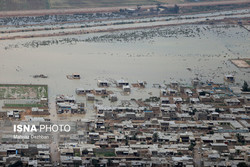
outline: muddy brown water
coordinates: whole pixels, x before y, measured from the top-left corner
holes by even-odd
[[[151,33],[150,37],[142,39],[130,40],[124,40],[121,35],[142,32],[146,33],[151,30],[142,30],[107,33],[102,33],[72,36],[62,37],[9,40],[0,42],[0,83],[44,84],[48,84],[50,98],[54,99],[57,94],[62,94],[75,95],[75,89],[80,87],[85,88],[96,88],[97,79],[110,79],[115,80],[124,78],[131,83],[141,80],[147,81],[148,85],[148,90],[132,90],[132,95],[123,97],[127,99],[144,97],[143,98],[149,97],[151,92],[155,95],[159,95],[159,90],[151,88],[154,83],[168,83],[173,80],[190,84],[191,79],[197,76],[204,81],[209,80],[222,83],[224,74],[235,74],[237,83],[241,83],[245,80],[249,81],[250,76],[249,69],[240,70],[228,60],[232,58],[249,58],[250,55],[249,48],[250,43],[249,32],[238,26],[228,26],[221,25],[217,26],[205,25],[183,25],[170,28],[186,31],[194,30],[198,27],[200,31],[195,32],[195,36],[177,33],[169,37],[165,37],[158,34]],[[21,44],[26,44],[32,41],[42,41],[59,39],[74,38],[84,40],[73,44],[65,42],[53,45],[33,47],[25,47]],[[76,72],[81,75],[81,80],[69,80],[65,76]],[[50,77],[46,79],[31,77],[37,74],[45,74]],[[87,38],[91,39],[95,37],[102,40],[95,41],[83,41]],[[110,88],[119,94],[120,90]],[[15,47],[11,47],[7,49],[10,45]],[[164,31],[164,27],[160,30]]]

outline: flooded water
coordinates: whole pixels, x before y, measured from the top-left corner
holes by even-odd
[[[133,28],[153,26],[165,26],[181,24],[187,24],[196,23],[208,20],[215,20],[213,21],[234,18],[250,18],[250,10],[236,10],[238,11],[226,12],[221,12],[201,14],[192,15],[172,16],[163,17],[143,18],[123,20],[110,20],[106,21],[88,22],[90,23],[80,21],[77,23],[68,23],[61,25],[62,24],[48,25],[37,25],[27,26],[5,27],[0,27],[0,31],[12,30],[16,30],[20,29],[23,31],[8,33],[2,33],[1,36],[2,38],[7,37],[14,37],[28,35],[54,34],[55,33],[64,33],[76,31],[90,31],[115,29],[126,28]],[[43,30],[35,31],[31,31],[38,28],[43,28]],[[30,30],[26,32],[24,30]]]
[[[145,98],[154,95],[159,95],[159,90],[150,87],[155,83],[168,83],[173,80],[190,84],[191,79],[198,77],[204,81],[210,80],[216,82],[223,83],[223,78],[225,74],[234,74],[236,77],[236,82],[242,84],[244,80],[249,81],[250,75],[250,70],[241,70],[230,63],[229,59],[236,58],[250,58],[250,36],[248,31],[238,26],[214,25],[183,25],[179,26],[144,30],[138,30],[109,33],[101,33],[62,37],[22,39],[0,41],[0,83],[48,84],[50,98],[54,99],[57,94],[62,94],[75,95],[75,89],[80,87],[85,88],[97,88],[96,84],[98,79],[118,80],[123,78],[133,83],[139,80],[147,81],[149,89],[145,90],[137,90],[125,99],[138,98],[143,94]],[[77,72],[83,77],[79,80],[69,80],[65,76]],[[46,79],[35,79],[31,76],[37,74],[45,74],[50,77]],[[45,41],[50,41],[50,45],[40,45]],[[52,44],[52,41],[57,41]]]

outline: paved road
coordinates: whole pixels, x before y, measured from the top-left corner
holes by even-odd
[[[59,133],[54,133],[53,131],[52,135],[53,139],[52,139],[50,144],[51,160],[54,165],[58,163],[60,163],[60,153],[58,148],[59,142]],[[57,114],[55,104],[55,102],[50,103],[49,105],[50,109],[50,114],[49,119],[50,117],[51,122],[57,123],[60,119]],[[89,104],[91,105],[86,105],[87,110],[85,116],[82,118],[87,119],[95,119],[96,113],[93,108],[93,104]],[[68,116],[67,121],[76,121],[80,118],[78,117],[69,117]],[[53,101],[53,99],[51,100]],[[87,104],[86,102],[85,104]]]
[[[196,144],[193,151],[194,155],[194,159],[195,167],[201,167],[202,163],[201,161],[202,161],[201,157],[202,159],[202,149],[201,148],[202,146],[200,142],[196,142]]]
[[[56,166],[58,162],[59,164],[60,162],[60,152],[58,151],[59,139],[59,133],[52,132],[52,139],[50,145],[50,152],[52,164],[54,164],[54,166]],[[49,119],[50,117],[51,122],[56,123],[57,123],[58,119],[57,113],[56,112],[55,103],[50,103],[49,106],[50,110],[50,114]]]

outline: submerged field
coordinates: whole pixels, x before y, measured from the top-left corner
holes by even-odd
[[[79,35],[63,37],[39,38],[11,40],[1,41],[0,48],[1,53],[0,58],[0,83],[19,83],[46,84],[50,87],[49,92],[50,98],[54,99],[57,94],[62,94],[75,95],[75,88],[96,88],[97,79],[106,79],[111,81],[124,78],[131,83],[135,83],[139,79],[147,82],[149,87],[156,83],[168,83],[174,80],[184,84],[191,84],[191,80],[196,77],[200,78],[203,82],[210,81],[224,83],[223,77],[227,74],[233,74],[236,78],[236,83],[241,84],[250,77],[250,71],[247,69],[241,70],[231,63],[230,59],[245,58],[249,58],[250,53],[249,46],[249,32],[240,26],[219,24],[220,25],[184,25],[161,28],[156,28],[141,30],[134,30],[108,33],[102,33]],[[78,73],[82,76],[80,80],[70,80],[65,76],[73,73]],[[31,77],[37,74],[45,74],[50,76],[46,79]],[[133,98],[137,95],[133,93],[129,98]]]

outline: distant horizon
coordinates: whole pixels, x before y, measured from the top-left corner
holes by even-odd
[[[129,0],[126,1],[122,0],[116,0],[114,1],[110,0],[98,1],[94,2],[90,0],[77,0],[74,4],[73,2],[68,0],[64,1],[56,0],[32,0],[32,2],[28,2],[27,0],[23,0],[20,2],[12,0],[4,1],[6,0],[0,0],[0,12],[16,11],[37,10],[45,10],[52,9],[50,10],[59,9],[78,9],[95,8],[122,7],[120,8],[129,7],[143,6],[154,5],[175,5],[175,4],[179,5],[186,4],[184,5],[193,4],[200,5],[203,3],[207,4],[220,3],[224,4],[227,3],[237,3],[250,2],[247,0],[239,0],[236,2],[233,0],[157,0],[153,1],[149,0],[141,0],[137,1]]]

